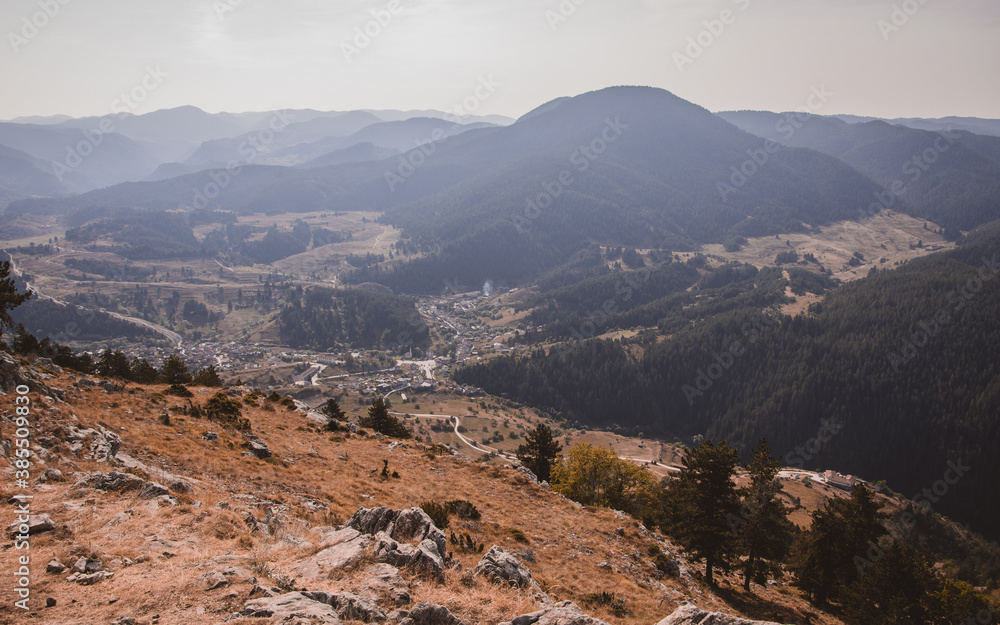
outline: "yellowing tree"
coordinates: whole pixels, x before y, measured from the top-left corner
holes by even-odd
[[[555,491],[579,503],[610,508],[626,512],[640,519],[644,519],[654,513],[658,502],[659,484],[655,477],[643,468],[630,461],[620,459],[613,449],[598,447],[585,443],[575,444],[552,468],[551,485]]]

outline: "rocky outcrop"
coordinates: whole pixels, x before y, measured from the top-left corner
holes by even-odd
[[[169,489],[159,483],[150,481],[143,484],[138,496],[143,499],[155,499],[165,495],[169,495]]]
[[[433,602],[424,602],[415,606],[412,610],[395,612],[394,616],[399,619],[400,625],[465,625],[462,621],[456,617],[445,607]]]
[[[442,558],[447,558],[447,542],[445,534],[436,527],[428,515],[418,507],[397,511],[384,507],[370,509],[364,508],[358,510],[345,525],[365,534],[374,535],[382,531],[394,540],[406,542],[419,542],[429,540],[435,543],[438,552]]]
[[[341,621],[336,611],[331,605],[314,600],[299,592],[292,592],[273,597],[266,597],[249,601],[245,603],[239,613],[226,620],[236,620],[232,617],[273,618],[275,623],[308,623],[312,625],[341,625]]]
[[[520,588],[531,589],[541,593],[540,588],[533,578],[529,570],[512,554],[495,545],[482,557],[474,570],[474,574],[485,578],[494,583]]]
[[[108,462],[114,459],[121,445],[121,438],[103,427],[96,429],[91,428],[81,429],[71,425],[67,429],[66,441],[71,452],[78,455],[82,454],[85,458],[99,462]],[[87,452],[83,453],[86,448]]]
[[[93,488],[103,490],[109,492],[125,492],[142,489],[146,482],[137,476],[127,473],[109,472],[89,475],[75,485],[76,487]]]
[[[334,608],[340,618],[345,620],[360,621],[367,623],[381,622],[387,620],[387,615],[377,605],[373,600],[350,593],[341,593],[337,594],[320,591],[303,591],[303,595],[315,601],[329,605]]]
[[[710,612],[701,609],[691,604],[684,604],[677,608],[674,613],[660,621],[657,625],[780,625],[773,622],[750,620],[718,612]]]
[[[584,613],[577,605],[569,601],[562,601],[539,611],[517,617],[508,622],[502,623],[499,625],[608,625],[607,623]]]
[[[376,560],[396,567],[407,568],[416,572],[430,576],[440,581],[444,581],[444,559],[438,550],[437,545],[430,540],[422,540],[419,545],[400,544],[383,531],[375,535],[375,547],[374,552]]]
[[[352,528],[343,528],[327,535],[321,543],[325,548],[314,555],[300,562],[296,570],[297,574],[304,577],[319,579],[329,578],[332,574],[361,560],[366,554],[371,542],[371,538]]]
[[[369,567],[363,571],[364,576],[359,585],[359,593],[380,602],[397,606],[405,606],[412,602],[408,584],[402,579],[397,568],[385,563],[379,563]]]

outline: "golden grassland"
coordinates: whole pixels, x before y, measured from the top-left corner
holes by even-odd
[[[719,590],[708,589],[695,576],[654,580],[649,547],[669,542],[618,512],[581,506],[530,482],[515,470],[467,461],[412,441],[389,452],[387,439],[335,436],[318,430],[302,413],[260,401],[243,411],[276,455],[267,461],[241,456],[243,435],[185,413],[189,400],[163,395],[163,386],[132,386],[120,393],[73,390],[62,376],[51,383],[68,388],[66,401],[46,409],[34,392],[34,435],[62,440],[64,425],[103,426],[122,436],[120,455],[137,460],[157,481],[160,470],[188,479],[195,487],[174,508],[126,495],[73,488],[81,473],[108,471],[108,465],[81,460],[53,461],[35,471],[58,467],[69,479],[35,487],[34,511],[49,513],[59,530],[32,537],[33,609],[31,615],[13,614],[11,587],[1,590],[0,622],[76,625],[108,622],[126,613],[147,624],[158,614],[160,623],[217,624],[245,602],[251,586],[243,581],[208,592],[201,576],[221,564],[258,571],[257,577],[290,575],[298,561],[319,550],[316,546],[296,546],[288,536],[317,541],[316,527],[340,524],[359,508],[383,505],[398,509],[430,501],[468,499],[483,513],[481,522],[455,520],[446,531],[468,532],[487,547],[494,543],[514,552],[532,552],[535,562],[524,562],[554,600],[574,600],[595,616],[614,624],[657,622],[685,599],[711,609],[777,620],[832,624],[840,621],[815,611],[785,583],[744,594],[736,576],[722,576]],[[480,555],[454,552],[463,570],[448,572],[444,583],[409,577],[414,601],[433,600],[446,606],[469,624],[496,623],[538,608],[529,595],[467,578]],[[92,586],[78,586],[43,570],[53,556],[68,564],[90,554],[117,569],[113,577]],[[244,521],[247,511],[262,519],[269,507],[286,515],[282,529],[273,536],[252,533]],[[605,607],[583,603],[587,593],[610,592],[625,600],[629,615],[617,617]],[[342,579],[297,581],[311,590],[338,590],[352,583],[350,571]],[[13,566],[14,550],[0,551],[0,567]],[[193,404],[201,404],[214,391],[194,389]],[[384,459],[399,479],[379,478]],[[320,501],[329,509],[311,512],[305,501]],[[142,556],[149,559],[124,568],[120,562]],[[39,608],[48,596],[58,600],[55,607]],[[218,443],[201,438],[208,431],[218,432]],[[63,442],[52,450],[70,459]],[[512,528],[522,531],[528,542],[519,542]],[[10,485],[5,482],[0,496],[11,497]]]

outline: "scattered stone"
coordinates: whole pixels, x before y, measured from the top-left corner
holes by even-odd
[[[394,441],[388,445],[388,451],[392,452],[397,448],[401,448],[406,449],[407,447],[406,443],[399,441]]]
[[[205,440],[211,442],[218,442],[219,440],[218,434],[214,432],[207,432],[201,437]]]
[[[67,578],[67,582],[74,582],[83,585],[92,585],[109,578],[115,574],[109,571],[99,571],[90,574],[74,573]]]
[[[102,570],[103,566],[101,562],[97,560],[90,560],[90,559],[86,562],[85,569],[85,573],[93,573]]]
[[[270,458],[273,454],[265,442],[258,438],[259,439],[248,440],[244,445],[250,455],[257,458],[262,459]]]
[[[47,599],[46,597],[46,607],[55,607],[57,603],[56,599],[52,597],[48,597]]]
[[[27,523],[21,523],[15,520],[8,528],[11,537],[19,535],[35,535],[55,530],[56,526],[48,514],[30,515],[29,513]]]
[[[59,574],[65,571],[66,568],[57,558],[53,558],[47,565],[46,572],[49,573]]]
[[[228,584],[228,580],[220,571],[212,571],[201,577],[205,580],[206,590],[210,591],[219,588]]]
[[[508,622],[503,623],[499,625],[608,625],[607,623],[584,613],[577,605],[569,601],[563,601],[547,607],[542,610],[517,617]],[[710,621],[711,625],[716,625],[715,621]]]
[[[456,617],[445,607],[433,602],[422,602],[409,611],[400,611],[393,613],[400,617],[399,621],[400,625],[464,625],[464,623]]]
[[[178,480],[171,483],[168,487],[169,490],[175,493],[182,494],[189,494],[192,490],[192,486],[187,482],[182,480]]]
[[[143,485],[139,493],[139,498],[144,499],[155,499],[165,495],[169,495],[170,490],[166,487],[156,482],[149,481]]]
[[[71,568],[71,573],[82,573],[86,572],[87,558],[80,557],[74,564]]]
[[[114,621],[112,621],[112,625],[136,625],[137,623],[136,619],[132,617],[124,615]]]
[[[42,475],[39,479],[40,482],[45,483],[55,481],[63,481],[64,477],[61,471],[54,469],[47,469]]]

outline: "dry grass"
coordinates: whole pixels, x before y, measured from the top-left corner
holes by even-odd
[[[266,461],[242,456],[242,435],[176,411],[169,427],[156,420],[165,408],[186,406],[186,402],[167,396],[167,407],[150,399],[162,387],[130,387],[128,392],[111,395],[96,391],[70,391],[67,404],[35,418],[36,436],[50,435],[75,417],[81,427],[102,422],[123,437],[121,452],[149,467],[197,481],[193,491],[176,508],[140,500],[133,496],[73,489],[74,479],[37,487],[34,510],[51,514],[60,531],[35,537],[32,546],[34,604],[40,606],[48,596],[58,599],[56,607],[37,610],[16,622],[67,625],[108,622],[126,613],[147,624],[158,613],[161,623],[216,624],[245,602],[251,586],[245,581],[207,592],[199,577],[221,565],[251,568],[258,561],[274,580],[291,573],[298,562],[319,550],[312,527],[340,524],[360,507],[387,506],[398,509],[429,501],[470,500],[483,515],[478,524],[453,517],[447,532],[469,532],[488,549],[494,543],[521,555],[540,585],[556,600],[582,601],[587,594],[607,592],[624,599],[627,615],[616,615],[605,605],[584,608],[612,624],[655,623],[686,599],[709,609],[736,611],[694,578],[658,580],[647,554],[653,543],[672,550],[668,542],[617,512],[582,507],[535,485],[511,469],[426,454],[426,446],[412,442],[389,453],[388,441],[353,437],[337,441],[311,428],[302,412],[245,407],[255,433],[267,442],[276,458]],[[414,601],[433,600],[449,607],[470,625],[496,623],[538,608],[530,595],[480,582],[464,585],[462,577],[474,568],[481,555],[455,552],[463,571],[449,571],[444,584],[410,578]],[[79,554],[96,555],[116,570],[114,577],[92,586],[79,586],[44,572],[44,563],[56,556],[69,566]],[[782,587],[759,589],[757,603],[801,615],[809,608],[799,596]],[[282,519],[282,527],[273,537],[251,532],[244,520],[249,512],[261,520],[270,508]],[[351,586],[352,574],[338,580],[296,580],[313,590],[337,590]],[[105,471],[108,466],[74,459],[76,467],[57,462],[53,465],[65,473]],[[11,591],[1,590],[0,624],[13,618]],[[383,481],[378,476],[385,458],[401,478]],[[0,567],[10,567],[14,553],[10,550],[0,553]],[[200,435],[209,430],[219,433],[219,443],[204,441]],[[308,499],[329,507],[315,512],[305,506]],[[295,546],[285,538],[313,540],[313,545]],[[519,542],[508,528],[521,530],[529,542]],[[149,560],[126,567],[123,561],[143,556]],[[738,586],[738,580],[723,576],[723,586]],[[116,524],[108,524],[119,513],[131,514]],[[203,402],[210,394],[196,393],[194,401]],[[812,623],[837,623],[824,617]]]

